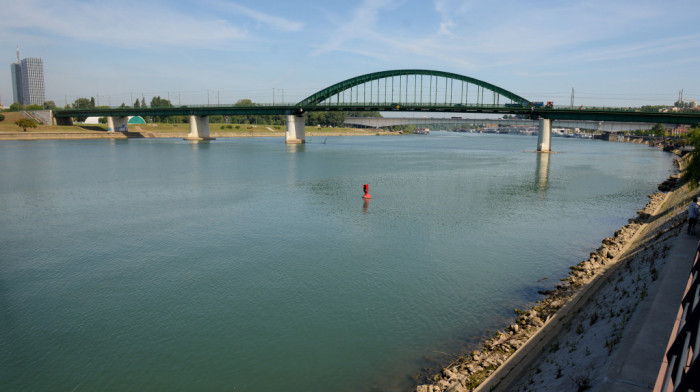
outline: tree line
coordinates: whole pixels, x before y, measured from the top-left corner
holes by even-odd
[[[306,126],[340,127],[344,122],[346,117],[381,117],[380,113],[372,111],[366,112],[310,112],[306,120]],[[284,125],[286,122],[286,116],[282,115],[238,115],[234,116],[222,115],[214,115],[209,118],[210,123],[268,125]],[[138,97],[130,107],[123,102],[119,108],[132,108],[136,109],[145,108],[167,108],[174,107],[170,100],[156,96],[151,99],[149,106],[143,97],[140,100]],[[189,116],[143,116],[147,122],[164,123],[189,123]],[[78,98],[71,104],[66,108],[80,109],[109,108],[105,106],[95,106],[95,100],[93,96],[90,98]],[[234,106],[243,107],[249,107],[260,106],[249,99],[241,99],[234,104]],[[75,118],[77,122],[85,121],[85,117],[81,118]],[[100,122],[106,122],[106,119],[101,119]]]

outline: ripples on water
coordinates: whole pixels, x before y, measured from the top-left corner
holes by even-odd
[[[549,287],[647,203],[646,197],[671,171],[671,156],[646,146],[554,138],[555,155],[534,154],[535,137],[440,134],[427,136],[377,137],[328,137],[326,144],[286,145],[278,139],[220,139],[207,145],[171,140],[1,142],[0,147],[0,189],[2,220],[0,247],[0,325],[2,356],[0,384],[4,390],[318,390],[388,390],[404,388],[427,357],[436,359],[512,318],[512,309],[536,300],[538,288]],[[373,199],[366,204],[361,198],[363,184],[368,182]]]

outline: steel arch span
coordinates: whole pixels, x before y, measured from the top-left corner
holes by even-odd
[[[530,102],[521,96],[487,82],[466,76],[448,72],[429,70],[408,69],[376,72],[351,78],[321,90],[299,102],[296,106],[303,107],[342,105],[384,105],[407,104],[418,106],[497,105],[510,104],[520,106],[529,106]]]

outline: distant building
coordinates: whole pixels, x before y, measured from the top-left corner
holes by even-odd
[[[13,98],[15,103],[19,103],[25,105],[42,105],[45,101],[45,91],[43,67],[43,60],[40,58],[27,58],[20,60],[19,51],[17,49],[17,62],[11,65],[11,71],[13,90]]]
[[[16,103],[22,104],[23,100],[22,74],[21,69],[21,65],[19,62],[11,64],[11,70],[13,93],[13,102]]]
[[[40,58],[26,58],[21,60],[22,74],[23,100],[25,105],[42,105],[45,101],[44,72],[43,74],[43,60]]]

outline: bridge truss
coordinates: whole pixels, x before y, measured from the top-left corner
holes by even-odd
[[[408,69],[376,72],[351,78],[328,87],[308,97],[296,105],[304,108],[342,106],[369,106],[394,107],[398,109],[402,106],[419,107],[425,109],[433,107],[490,106],[502,106],[509,105],[527,107],[530,103],[525,98],[492,84],[467,76],[446,72],[429,70]]]

